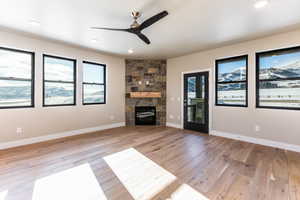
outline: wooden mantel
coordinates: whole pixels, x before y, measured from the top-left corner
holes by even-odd
[[[161,98],[161,92],[130,92],[128,96],[130,97],[128,98]]]

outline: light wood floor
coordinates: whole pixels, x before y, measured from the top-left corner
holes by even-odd
[[[203,196],[203,200],[300,200],[300,154],[293,152],[267,147],[216,137],[199,134],[194,132],[162,127],[123,127],[90,134],[12,149],[0,151],[0,200],[33,200],[34,194],[39,188],[39,180],[87,164],[95,176],[98,183],[107,199],[114,199],[127,200],[134,199],[136,193],[141,191],[131,189],[134,185],[138,188],[148,187],[149,181],[153,175],[153,180],[160,180],[152,185],[159,188],[146,190],[149,191],[155,190],[150,198],[159,200],[174,199],[190,200],[189,197],[183,198],[175,198],[179,188],[183,185],[193,188],[184,194],[189,195],[196,191]],[[113,168],[105,158],[111,155],[118,155],[110,159],[122,159],[111,164],[120,167],[120,172]],[[129,149],[133,151],[127,162],[124,154],[120,155],[115,153]],[[138,173],[144,170],[145,176],[136,177],[134,172]],[[158,186],[166,179],[168,184],[160,188]],[[87,197],[81,200],[95,200]],[[136,159],[139,164],[129,159]],[[143,170],[143,163],[148,167]],[[122,175],[122,170],[127,173]],[[71,187],[70,184],[63,187]],[[34,200],[45,200],[36,198]],[[155,173],[159,174],[155,178]],[[123,176],[127,176],[126,181]]]

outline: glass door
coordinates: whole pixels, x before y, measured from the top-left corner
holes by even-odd
[[[209,72],[200,72],[199,73],[185,74],[184,77],[184,128],[201,132],[208,133],[209,125],[209,114],[208,109],[209,111],[208,99],[209,95],[208,86],[208,82]]]

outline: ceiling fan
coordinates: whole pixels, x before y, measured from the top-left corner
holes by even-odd
[[[140,25],[137,21],[138,19],[141,15],[141,13],[139,12],[134,11],[133,13],[132,11],[132,16],[134,20],[133,24],[131,24],[130,28],[126,29],[109,28],[99,27],[90,27],[93,29],[109,30],[114,31],[121,31],[131,33],[136,35],[143,41],[147,44],[149,45],[151,43],[149,39],[142,33],[143,32],[141,31],[150,26],[163,18],[168,15],[168,12],[166,11],[161,12],[158,14],[146,20],[141,24]]]

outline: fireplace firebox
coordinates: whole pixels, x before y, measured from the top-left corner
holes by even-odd
[[[139,107],[135,107],[135,125],[156,125],[156,107],[150,106],[137,106]]]

